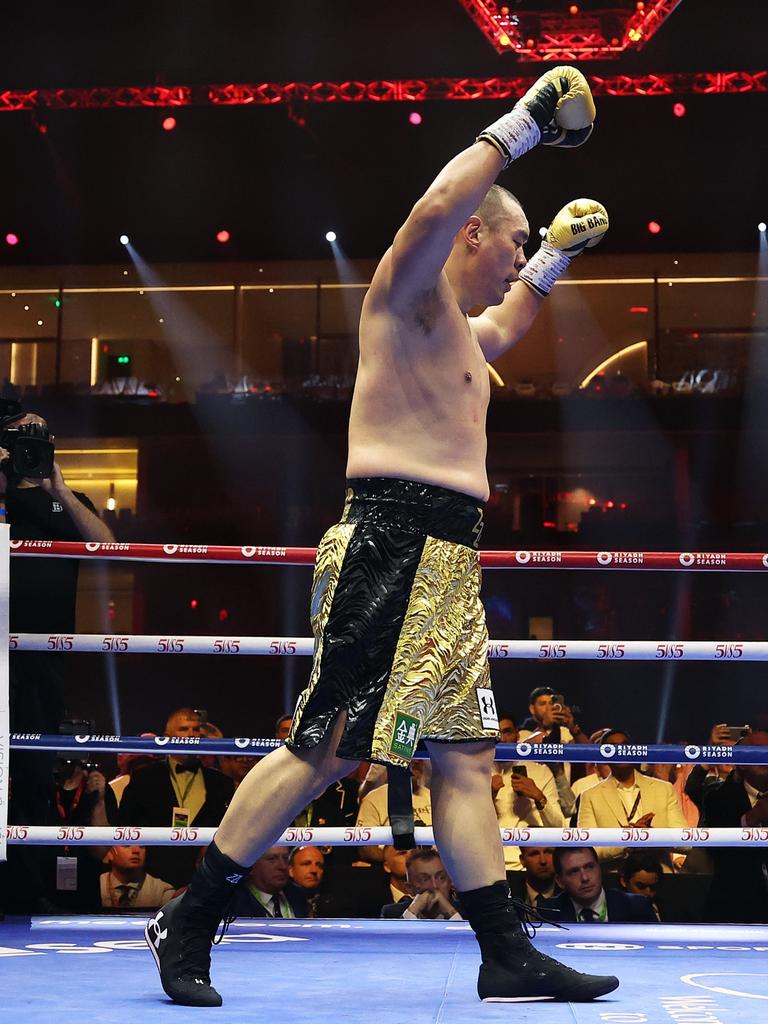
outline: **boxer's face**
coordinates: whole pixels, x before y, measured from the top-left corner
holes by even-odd
[[[492,227],[481,223],[478,232],[478,245],[475,263],[478,283],[484,293],[481,301],[490,306],[500,304],[527,262],[523,248],[529,237],[529,225],[522,208],[511,200],[506,203],[506,215],[496,220]]]

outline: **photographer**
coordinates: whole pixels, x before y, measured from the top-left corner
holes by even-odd
[[[71,757],[65,752],[55,760],[53,775],[53,790],[48,824],[59,826],[108,826],[105,802],[106,779],[98,764]],[[63,847],[45,848],[45,868],[43,873],[46,895],[59,910],[94,911],[100,906],[99,879],[106,849],[101,847]]]
[[[114,539],[110,529],[100,520],[88,496],[71,491],[54,459],[53,439],[43,418],[34,414],[23,414],[18,403],[6,398],[0,402],[0,523],[8,523],[13,540],[78,540],[108,542]],[[78,570],[77,559],[12,558],[10,570],[10,632],[74,633]],[[10,731],[56,733],[64,716],[62,679],[57,667],[57,656],[44,652],[10,654]],[[20,824],[42,824],[47,821],[51,799],[50,786],[53,757],[40,752],[12,752],[10,765],[13,786],[9,821]],[[14,854],[10,861],[18,860],[33,902],[43,895],[34,847]],[[13,890],[13,869],[10,865],[9,890]]]

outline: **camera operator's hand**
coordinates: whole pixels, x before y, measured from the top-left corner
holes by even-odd
[[[44,478],[39,481],[40,487],[47,493],[51,494],[55,497],[61,498],[66,494],[71,493],[69,488],[66,484],[58,464],[54,460],[52,474],[50,478]],[[38,481],[29,481],[33,483]]]
[[[491,778],[491,783],[492,795],[495,797],[501,788],[503,788],[505,785],[502,775],[497,773],[494,773]]]

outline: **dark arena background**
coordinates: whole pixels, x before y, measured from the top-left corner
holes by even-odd
[[[5,4],[0,87],[0,397],[47,421],[64,483],[87,498],[118,544],[281,549],[313,549],[344,507],[348,416],[357,368],[360,309],[378,260],[438,171],[555,64],[575,65],[587,78],[598,110],[593,136],[575,151],[538,146],[497,179],[520,199],[530,223],[529,259],[556,211],[576,196],[594,196],[610,211],[610,229],[599,247],[580,256],[550,294],[529,333],[492,365],[487,462],[490,487],[482,549],[511,553],[504,568],[484,568],[483,597],[495,658],[490,664],[498,709],[524,724],[532,689],[546,686],[563,698],[588,737],[611,728],[635,743],[696,749],[715,741],[715,724],[768,731],[768,560],[768,152],[768,5],[760,0],[429,0],[100,4]],[[36,559],[24,585],[25,614],[14,622],[14,580],[34,559],[11,553],[11,732],[133,736],[163,733],[174,709],[192,709],[226,736],[273,738],[277,717],[290,714],[309,677],[310,658],[290,655],[290,643],[310,636],[311,556],[229,564],[168,558],[158,561],[83,557],[78,563]],[[669,904],[686,933],[667,939],[661,926],[624,925],[609,956],[642,956],[669,988],[669,1000],[647,1009],[638,968],[629,1001],[577,1016],[597,1024],[718,1023],[718,1012],[750,1016],[766,997],[768,881],[762,907],[732,935],[700,923],[713,866],[697,849]],[[120,942],[99,917],[90,917],[34,936],[19,921],[0,927],[0,963],[43,992],[47,961],[82,948],[130,958],[119,986],[133,985],[138,932]],[[0,865],[1,904],[9,914],[96,912],[33,886],[37,904],[19,899],[18,876]],[[192,637],[274,639],[273,654],[226,656],[180,654]],[[336,932],[317,942],[318,1020],[331,1019],[325,970],[349,951]],[[418,973],[452,955],[470,993],[474,968],[443,921]],[[135,1001],[108,1012],[83,1003],[61,1022],[127,1020],[136,1010],[174,1018],[170,1005]],[[455,1022],[479,1011],[431,992],[408,1019]],[[414,924],[387,939],[388,981],[426,940]],[[294,997],[277,945],[268,950],[268,974],[281,979],[262,1015],[276,1017]],[[394,926],[367,924],[355,941],[374,958]],[[53,753],[17,752],[17,771],[39,774],[53,769]],[[109,744],[88,763],[109,781],[126,769]],[[168,657],[121,646],[120,637],[167,640]],[[241,942],[282,942],[291,926],[273,922],[258,939],[240,925]],[[107,991],[98,956],[89,958],[80,989]],[[29,995],[15,1004],[9,1020],[56,1010]],[[50,539],[45,527],[15,534],[10,500],[0,497],[13,539]],[[604,644],[599,657],[577,660],[560,642]],[[735,964],[728,946],[763,951],[760,967]],[[253,949],[241,970],[232,953],[231,979],[262,975]],[[381,977],[361,970],[361,984],[373,989],[371,1015],[385,996]],[[680,645],[720,641],[721,652],[697,660]],[[83,652],[71,637],[107,637],[103,655]],[[635,660],[616,646],[650,641],[657,654]],[[600,924],[581,943],[600,970]],[[731,571],[725,553],[755,553],[747,572]],[[498,643],[529,641],[532,657],[507,657]],[[49,650],[25,650],[19,634],[50,635]],[[61,586],[73,597],[71,622],[56,616]],[[649,552],[671,552],[665,572],[647,569]],[[567,552],[604,552],[570,568],[561,568]],[[36,666],[53,689],[24,689]],[[695,950],[670,969],[666,949]],[[23,877],[43,869],[31,853]],[[571,1020],[549,1005],[545,1021]],[[551,932],[548,945],[579,943]],[[226,1019],[246,1020],[247,1002]]]

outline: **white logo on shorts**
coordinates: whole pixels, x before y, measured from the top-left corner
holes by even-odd
[[[483,688],[477,687],[476,692],[479,707],[482,726],[485,729],[499,729],[498,716],[493,691],[489,688]]]

